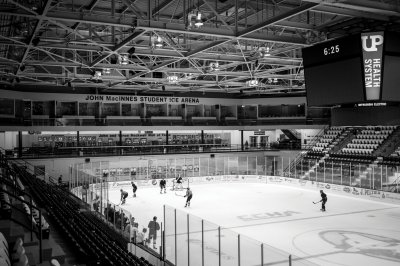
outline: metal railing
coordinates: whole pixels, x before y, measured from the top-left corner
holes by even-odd
[[[145,155],[197,153],[219,153],[230,152],[253,151],[286,150],[291,150],[295,149],[295,146],[289,144],[285,145],[282,144],[278,146],[267,144],[258,143],[255,145],[245,145],[241,146],[240,144],[231,145],[223,144],[181,144],[159,145],[141,145],[105,146],[92,146],[70,147],[23,147],[21,157],[19,157],[18,148],[10,151],[4,151],[8,154],[9,159],[16,158],[38,158],[61,157],[79,157],[114,156]]]

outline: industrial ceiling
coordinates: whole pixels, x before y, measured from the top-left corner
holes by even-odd
[[[305,87],[301,49],[311,45],[358,32],[384,30],[399,31],[400,8],[398,0],[247,0],[60,0],[0,0],[0,84],[2,88],[28,89],[43,92],[69,91],[76,94],[93,88],[99,93],[161,94],[170,93],[220,93],[233,96],[278,96],[305,95]]]

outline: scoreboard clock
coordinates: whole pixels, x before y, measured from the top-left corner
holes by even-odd
[[[314,46],[305,48],[302,50],[304,67],[312,66],[317,64],[321,64],[328,63],[334,61],[357,56],[361,56],[361,46],[360,39],[359,35],[355,35],[344,38],[338,39],[323,43],[318,44]]]
[[[400,35],[392,32],[367,32],[336,39],[305,48],[302,51],[307,98],[308,106],[328,106],[354,103],[375,102],[379,101],[392,102],[400,102],[400,76],[397,71],[400,69]]]

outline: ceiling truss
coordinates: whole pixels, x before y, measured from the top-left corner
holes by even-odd
[[[0,86],[39,86],[43,92],[56,92],[61,88],[69,87],[78,93],[80,88],[92,88],[106,92],[121,91],[140,93],[155,92],[189,92],[193,91],[229,93],[240,95],[273,95],[304,94],[305,90],[301,54],[301,49],[310,45],[364,30],[399,30],[400,12],[399,1],[389,0],[374,1],[370,0],[345,0],[341,1],[321,0],[248,0],[110,0],[57,1],[51,0],[4,0],[0,5]],[[197,28],[190,24],[189,19],[201,12],[202,27]],[[258,87],[249,87],[247,80],[258,79]],[[168,82],[170,76],[177,76],[177,81]]]

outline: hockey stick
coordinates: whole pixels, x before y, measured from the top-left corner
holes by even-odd
[[[315,202],[313,201],[314,204],[316,204],[320,202],[321,201]]]
[[[186,196],[181,195],[176,192],[175,193],[176,196],[184,197]]]

